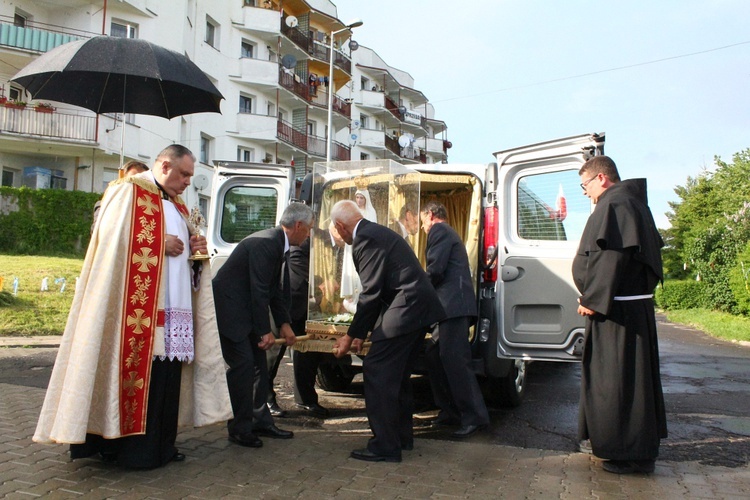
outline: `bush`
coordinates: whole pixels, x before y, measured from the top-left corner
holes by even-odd
[[[736,302],[736,308],[738,313],[746,316],[750,315],[750,242],[748,242],[742,251],[737,255],[735,265],[729,270],[729,286]]]
[[[709,301],[706,294],[708,290],[703,282],[690,280],[682,281],[666,281],[663,286],[658,287],[655,292],[655,300],[658,307],[668,310],[691,309],[703,307]]]
[[[56,189],[38,189],[1,187],[0,192],[3,210],[0,214],[0,252],[15,254],[40,255],[61,255],[80,256],[84,254],[88,245],[94,203],[102,196],[100,194]]]

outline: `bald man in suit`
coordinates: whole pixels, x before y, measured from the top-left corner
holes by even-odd
[[[351,350],[358,353],[369,331],[372,343],[363,365],[366,410],[373,435],[366,448],[351,451],[351,458],[368,461],[400,462],[402,450],[413,450],[413,397],[410,379],[412,369],[420,351],[427,330],[445,315],[436,292],[407,242],[398,234],[387,227],[365,220],[353,201],[344,200],[334,204],[330,218],[344,241],[353,246],[353,260],[362,285],[356,312],[347,334],[339,338],[336,345],[336,355],[341,358]]]

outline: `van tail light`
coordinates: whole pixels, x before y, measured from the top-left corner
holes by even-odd
[[[497,206],[485,208],[484,221],[484,228],[483,265],[484,269],[483,274],[484,282],[497,282],[497,264],[498,250],[497,246],[498,230],[498,217],[499,211]]]

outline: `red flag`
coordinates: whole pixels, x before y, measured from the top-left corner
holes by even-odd
[[[562,184],[560,184],[558,193],[556,201],[556,216],[558,221],[564,221],[567,215],[567,206],[566,201],[563,190]]]

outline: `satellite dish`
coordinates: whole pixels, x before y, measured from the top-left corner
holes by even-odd
[[[404,115],[406,112],[406,107],[404,106],[399,106],[398,108],[398,112],[402,115]]]
[[[292,55],[291,54],[287,54],[282,57],[281,62],[283,67],[288,69],[292,69],[296,66],[297,62],[296,58]]]
[[[404,148],[408,147],[411,143],[411,139],[407,136],[405,135],[401,135],[398,140],[398,144],[403,148]]]
[[[286,25],[291,28],[294,28],[298,26],[298,19],[294,16],[288,16],[285,21]]]
[[[192,183],[194,187],[198,190],[202,190],[208,186],[208,179],[205,175],[201,174],[199,174],[192,179]]]
[[[361,124],[360,120],[353,120],[352,124],[352,128],[355,129],[359,129],[361,125]]]
[[[354,133],[351,133],[349,137],[349,142],[351,145],[355,145],[358,139],[358,134]]]
[[[355,40],[350,40],[348,45],[350,50],[351,51],[355,51],[358,49],[359,45]]]

